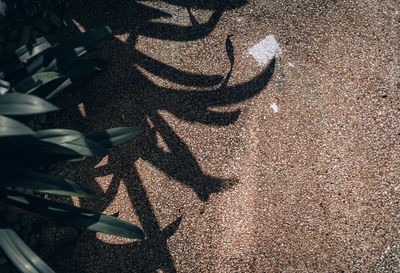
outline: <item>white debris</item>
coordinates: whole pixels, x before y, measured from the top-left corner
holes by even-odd
[[[282,54],[282,50],[273,35],[269,35],[264,39],[250,48],[248,51],[248,54],[252,55],[257,61],[260,66],[266,66],[274,57],[278,57]]]
[[[278,106],[274,103],[269,106],[273,109],[274,113],[278,112]]]
[[[291,67],[295,67],[293,66],[295,65],[290,62],[288,62],[288,66]]]

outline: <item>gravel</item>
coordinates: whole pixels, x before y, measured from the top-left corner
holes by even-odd
[[[107,69],[100,75],[74,89],[72,95],[65,93],[56,98],[66,111],[57,117],[58,126],[89,132],[116,126],[132,126],[144,129],[144,133],[135,141],[113,149],[108,157],[58,165],[51,168],[54,173],[72,173],[68,178],[96,187],[101,194],[93,200],[74,200],[75,204],[110,214],[119,213],[119,217],[142,227],[148,239],[138,242],[99,234],[83,233],[68,253],[54,254],[49,262],[59,272],[395,272],[399,272],[399,200],[400,117],[399,110],[398,24],[400,7],[398,1],[319,1],[254,0],[221,13],[212,9],[191,9],[198,25],[191,27],[187,10],[164,2],[98,1],[89,4],[77,0],[68,2],[66,17],[83,30],[108,24],[115,30],[115,37],[100,48],[99,54],[110,62]],[[282,49],[282,55],[277,59],[272,78],[268,80],[269,73],[247,54],[248,49],[272,34]],[[220,75],[222,80],[231,68],[224,44],[230,34],[235,57],[233,70],[226,87],[203,75]],[[191,77],[203,79],[202,86],[183,86]],[[57,238],[51,231],[45,234],[49,242]],[[172,21],[180,28],[159,25]],[[78,104],[85,108],[85,118],[80,115]],[[179,36],[185,41],[172,41]],[[277,113],[270,107],[277,105]],[[218,19],[207,24],[210,18]]]

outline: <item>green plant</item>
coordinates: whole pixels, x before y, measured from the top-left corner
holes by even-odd
[[[59,35],[38,38],[32,46],[25,45],[15,51],[15,55],[0,66],[0,147],[1,151],[0,168],[2,175],[0,182],[0,203],[10,208],[16,208],[20,211],[60,221],[64,223],[94,231],[130,238],[143,239],[145,235],[140,228],[117,218],[81,208],[69,206],[17,191],[13,188],[29,190],[34,192],[69,196],[92,197],[96,193],[88,187],[66,179],[45,174],[37,171],[43,166],[66,160],[81,160],[85,157],[103,155],[107,154],[107,149],[131,140],[142,132],[138,129],[129,127],[112,128],[93,134],[84,134],[78,131],[63,129],[50,129],[35,131],[23,123],[21,117],[49,113],[59,109],[47,100],[53,97],[66,87],[87,74],[101,69],[105,62],[80,58],[111,34],[110,28],[105,27],[80,34],[66,42]],[[0,217],[0,247],[21,272],[53,272],[18,236]]]

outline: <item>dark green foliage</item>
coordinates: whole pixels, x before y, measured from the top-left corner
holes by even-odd
[[[64,129],[50,129],[35,131],[26,125],[21,117],[48,113],[59,109],[45,99],[52,98],[65,88],[88,74],[101,70],[106,62],[100,60],[80,59],[87,53],[94,49],[98,44],[111,35],[111,28],[105,27],[79,34],[70,40],[66,40],[60,35],[51,35],[36,39],[33,44],[20,46],[10,58],[0,64],[0,148],[2,152],[0,159],[0,170],[2,177],[0,184],[0,203],[5,206],[48,218],[78,227],[82,227],[92,231],[130,238],[143,239],[144,235],[140,228],[115,217],[84,209],[68,206],[30,195],[27,195],[13,189],[29,190],[38,193],[85,197],[91,197],[96,194],[91,188],[66,179],[37,172],[40,167],[66,160],[80,160],[88,156],[103,156],[108,153],[108,149],[131,140],[141,133],[139,129],[127,127],[114,128],[87,135],[77,131]],[[0,214],[0,247],[21,272],[53,272],[18,236],[17,234],[3,223]],[[46,26],[39,21],[35,23],[45,31]]]
[[[32,45],[23,45],[14,52],[16,53],[0,65],[0,78],[4,83],[0,82],[0,94],[9,91],[14,91],[22,93],[31,94],[48,99],[52,98],[62,90],[83,77],[91,73],[101,70],[104,66],[104,61],[100,60],[84,60],[80,57],[93,50],[98,44],[111,35],[112,31],[108,26],[83,33],[77,35],[69,40],[65,40],[62,35],[50,35],[36,39]],[[3,92],[1,88],[5,88]]]
[[[0,246],[8,257],[18,269],[20,272],[27,273],[33,273],[37,272],[44,273],[54,273],[54,271],[35,254],[21,239],[15,231],[8,227],[4,223],[0,223]]]
[[[11,92],[4,95],[0,96],[0,115],[7,115],[11,116],[26,115],[42,114],[58,110],[58,108],[46,101],[42,99],[35,96],[28,95],[15,92]]]
[[[11,167],[1,168],[0,169],[3,175],[3,176],[8,178],[0,181],[0,187],[13,187],[22,188],[39,192],[61,195],[72,196],[87,197],[91,197],[96,195],[95,191],[88,187],[63,178],[51,176],[33,171],[28,169],[19,168]]]
[[[144,239],[144,233],[137,227],[115,217],[104,215],[94,211],[70,206],[54,202],[40,198],[20,193],[3,190],[0,195],[3,201],[31,213],[58,220],[60,222],[79,227],[83,227],[90,230],[128,238],[139,239]]]

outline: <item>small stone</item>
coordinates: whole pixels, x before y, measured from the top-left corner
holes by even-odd
[[[34,17],[32,21],[33,25],[39,30],[43,32],[47,33],[51,32],[51,27],[44,21],[40,18],[38,17]]]
[[[50,11],[48,17],[48,18],[53,25],[58,28],[61,28],[62,26],[62,21],[60,17],[60,16],[57,15],[54,11]]]

